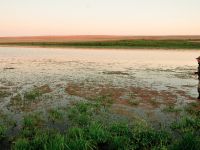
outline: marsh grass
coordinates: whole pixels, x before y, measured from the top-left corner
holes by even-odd
[[[182,150],[189,150],[187,149],[195,150],[199,149],[200,145],[200,120],[199,116],[187,116],[189,117],[185,117],[179,121],[176,122],[171,125],[171,129],[172,127],[173,131],[177,133],[177,136],[180,138],[176,138],[174,143],[173,144],[173,149],[177,150],[181,149]]]
[[[40,101],[43,94],[39,89],[35,88],[28,91],[25,91],[23,94],[19,93],[15,94],[17,95],[12,96],[10,102],[10,106],[12,106],[16,112],[16,110],[19,111],[28,111],[30,108],[31,110],[32,104],[36,104],[37,103]]]
[[[173,129],[179,132],[180,133],[191,132],[195,131],[196,133],[200,133],[200,120],[199,116],[197,117],[186,117],[179,121],[172,124],[171,127]]]
[[[169,105],[165,107],[162,111],[166,112],[170,112],[173,113],[173,112],[177,113],[182,111],[182,109],[181,108],[177,108],[173,105]]]
[[[97,102],[92,101],[88,102],[78,102],[73,104],[65,109],[54,109],[47,111],[47,115],[52,117],[45,120],[43,120],[45,114],[41,113],[26,115],[22,122],[22,128],[12,142],[12,149],[17,150],[38,150],[36,149],[45,150],[92,150],[98,149],[115,150],[144,150],[151,149],[158,150],[177,149],[198,150],[200,142],[200,125],[199,116],[189,116],[182,119],[178,120],[171,125],[171,128],[154,128],[149,124],[142,120],[124,120],[123,122],[119,120],[112,120],[112,114],[110,114],[109,109],[110,105],[105,105],[105,101],[110,102],[102,99]],[[67,119],[68,123],[64,131],[47,126],[50,120],[60,120]],[[1,132],[4,138],[6,135],[3,127]],[[108,120],[104,118],[107,113]],[[65,111],[66,115],[61,114]],[[105,112],[105,106],[107,109]]]
[[[37,89],[33,89],[29,91],[26,91],[24,94],[24,99],[30,101],[32,101],[39,100],[39,99],[42,95],[42,93]]]
[[[25,104],[22,98],[21,94],[17,93],[17,95],[11,97],[10,102],[10,106],[14,107],[16,110],[24,110]]]
[[[128,101],[130,105],[135,105],[136,106],[140,104],[140,100],[138,99],[136,94],[132,93],[129,93],[129,96]]]
[[[106,93],[108,94],[98,96],[95,98],[91,98],[88,100],[94,101],[94,102],[102,107],[106,108],[110,106],[114,103],[114,98],[113,100],[112,94]]]
[[[195,116],[199,116],[200,114],[200,103],[198,102],[193,102],[195,103],[191,103],[186,106],[185,110],[190,114]]]
[[[153,98],[148,101],[154,106],[158,106],[160,104],[158,100],[157,99],[153,99]]]
[[[10,92],[2,90],[0,90],[0,98],[4,98],[10,96],[12,94]]]
[[[9,116],[1,112],[0,113],[0,141],[5,137],[6,137],[7,132],[15,128],[17,125],[16,121],[14,120]]]
[[[31,149],[30,146],[28,139],[24,138],[20,138],[18,139],[17,139],[12,149],[15,150],[26,150]]]
[[[34,129],[32,128],[37,128],[41,126],[43,125],[41,124],[43,124],[45,120],[43,119],[41,114],[39,113],[33,113],[35,114],[31,114],[24,116],[23,121],[23,125],[22,123],[23,127],[23,128]]]
[[[5,138],[7,130],[6,126],[2,125],[0,125],[0,139],[1,141],[4,137]]]
[[[192,132],[188,132],[184,134],[183,134],[181,138],[181,139],[176,141],[173,147],[174,150],[189,150],[187,149],[194,150],[198,150],[200,146],[200,140],[199,136],[198,136]]]
[[[85,127],[83,126],[88,126],[91,122],[92,121],[94,116],[96,116],[99,111],[98,104],[96,106],[96,104],[80,102],[81,103],[76,104],[72,107],[70,108],[68,112],[68,116],[72,124],[78,126]]]
[[[131,105],[135,105],[136,106],[140,104],[140,100],[136,99],[128,99],[129,104]]]
[[[55,122],[60,122],[64,120],[64,112],[58,109],[52,109],[48,110],[49,117],[48,117],[50,121]]]

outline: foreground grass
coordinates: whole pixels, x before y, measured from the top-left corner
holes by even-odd
[[[11,137],[7,135],[7,133],[9,126],[5,124],[4,120],[0,126],[0,145],[6,141],[7,145],[7,149],[20,150],[97,150],[151,150],[149,149],[158,150],[165,150],[169,149],[176,150],[197,150],[200,146],[200,125],[199,110],[193,110],[190,106],[188,109],[190,115],[184,117],[176,122],[173,123],[170,128],[160,127],[155,129],[144,121],[140,120],[125,120],[113,117],[116,115],[109,113],[109,105],[105,105],[106,101],[98,98],[96,102],[82,102],[74,103],[71,107],[56,108],[49,110],[47,116],[41,113],[30,114],[25,116],[21,123],[21,128],[17,134]],[[1,146],[1,150],[5,148]],[[64,125],[64,128],[59,127]]]
[[[33,46],[52,47],[70,47],[89,48],[125,48],[129,49],[140,48],[146,48],[165,49],[200,49],[200,42],[196,42],[188,40],[119,40],[115,41],[103,41],[75,42],[30,42],[10,43],[0,43],[0,45],[4,45],[23,46]]]

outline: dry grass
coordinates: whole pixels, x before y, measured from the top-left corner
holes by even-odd
[[[186,40],[199,41],[200,37],[200,36],[122,36],[104,35],[79,35],[75,36],[36,36],[18,37],[0,37],[0,43],[10,43],[17,42],[21,43],[26,42],[76,42],[93,41],[103,41],[122,40],[139,40],[143,39],[148,40]]]

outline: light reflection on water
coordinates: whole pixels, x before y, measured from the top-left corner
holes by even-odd
[[[195,86],[197,81],[194,75],[192,75],[196,68],[197,64],[195,59],[199,54],[199,50],[147,50],[143,49],[137,50],[125,50],[121,49],[119,50],[97,49],[75,49],[69,48],[65,49],[57,48],[42,48],[8,47],[0,47],[0,71],[1,69],[0,77],[1,79],[24,85],[32,83],[33,84],[49,82],[55,83],[62,81],[72,81],[81,82],[88,80],[99,82],[106,82],[111,83],[117,86],[131,86],[135,85],[140,86],[145,86],[158,89],[166,89],[167,86],[172,86],[179,89],[187,91],[191,95],[196,96],[196,90]],[[128,76],[102,74],[106,71],[120,71],[128,73]],[[182,89],[183,85],[193,86],[193,88]],[[13,70],[3,70],[10,67],[16,68]]]
[[[58,61],[82,61],[102,63],[104,62],[106,63],[110,62],[111,63],[127,63],[127,66],[131,65],[130,64],[134,65],[134,63],[145,65],[160,66],[170,65],[173,66],[192,66],[196,65],[195,58],[199,55],[199,51],[197,50],[140,50],[125,50],[121,49],[119,50],[97,49],[74,49],[70,48],[66,49],[50,48],[17,48],[11,47],[13,48],[5,47],[0,47],[0,59],[27,59],[31,60],[40,59],[52,59]]]

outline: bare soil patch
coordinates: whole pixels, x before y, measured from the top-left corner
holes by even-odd
[[[159,91],[148,88],[134,87],[130,87],[124,88],[114,87],[110,85],[93,85],[79,84],[71,83],[67,85],[66,89],[65,89],[68,94],[75,96],[81,97],[89,100],[93,100],[95,98],[99,96],[106,96],[110,97],[113,101],[113,103],[118,104],[130,106],[144,107],[145,108],[154,109],[160,107],[161,103],[163,105],[168,105],[172,106],[173,105],[177,102],[178,96],[181,96],[188,100],[194,100],[196,99],[186,94],[186,92],[182,91],[174,90],[174,92],[167,91],[163,90]]]

